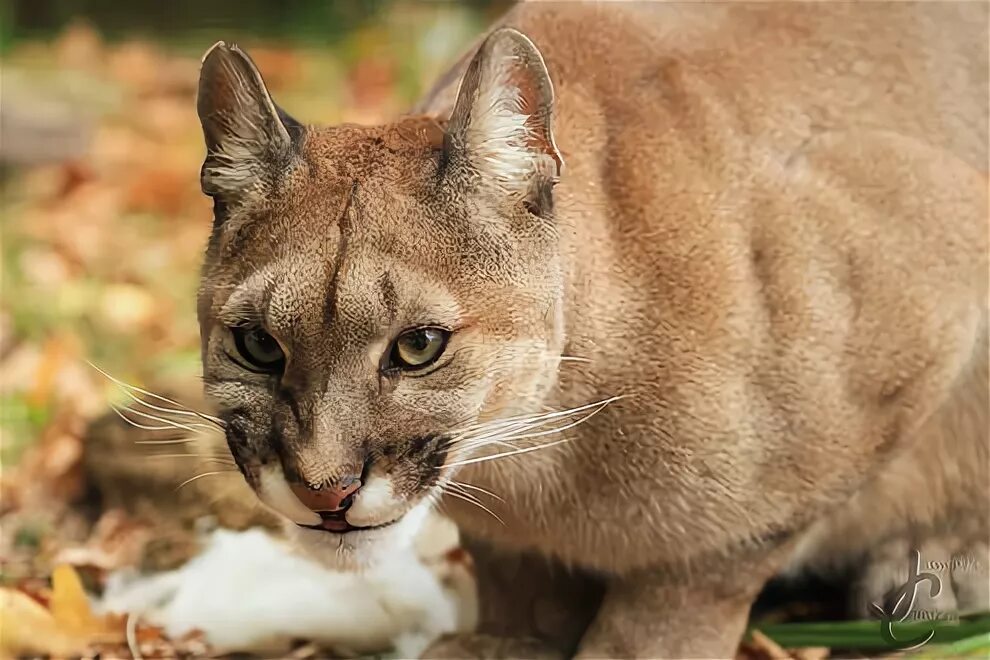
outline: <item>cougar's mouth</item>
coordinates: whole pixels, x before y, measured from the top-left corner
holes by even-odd
[[[312,525],[295,523],[300,527],[317,531],[323,531],[335,534],[344,534],[356,531],[365,531],[381,529],[395,524],[401,517],[394,520],[376,525],[364,526],[358,526],[352,525],[346,521],[345,516],[346,511],[338,512],[319,512],[321,520],[319,524]]]

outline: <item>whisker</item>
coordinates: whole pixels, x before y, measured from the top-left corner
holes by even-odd
[[[491,491],[476,485],[464,482],[451,480],[446,483],[454,484],[462,488],[465,488],[483,493],[503,503],[505,503],[504,499]]]
[[[190,426],[178,421],[143,412],[132,407],[124,409],[129,413],[148,419],[170,425],[174,428],[185,430],[195,433],[199,432],[197,429],[213,430],[215,427],[193,422]]]
[[[585,416],[579,419],[562,426],[542,431],[531,433],[525,433],[521,435],[508,436],[503,440],[510,441],[546,436],[564,431],[585,422],[603,409],[605,404]]]
[[[174,409],[157,406],[148,402],[147,400],[137,397],[132,393],[121,387],[124,393],[140,405],[159,412],[190,416],[194,416],[210,422],[210,425],[198,424],[202,426],[211,428],[218,427],[223,428],[223,425],[210,417],[188,409]]]
[[[205,461],[230,463],[232,465],[236,465],[234,460],[225,456],[207,456],[195,454],[186,454],[177,453],[173,454],[152,454],[141,457],[147,459],[158,459],[195,458]]]
[[[151,431],[166,431],[175,430],[179,427],[173,425],[161,426],[151,426],[142,424],[131,419],[125,416],[122,411],[113,404],[109,404],[111,409],[122,419],[127,423],[132,426],[139,429]],[[197,431],[193,430],[194,434]]]
[[[568,410],[532,416],[527,419],[536,421],[520,421],[509,424],[504,429],[502,424],[493,424],[494,430],[487,429],[479,435],[467,437],[462,440],[455,439],[452,445],[455,451],[451,454],[462,454],[492,444],[499,444],[513,449],[517,448],[510,442],[522,439],[547,435],[565,430],[593,415],[610,403],[622,397],[613,397],[607,399]],[[572,424],[559,427],[544,432],[519,434],[520,432],[535,429],[560,417],[566,417],[589,408],[595,408],[592,413]]]
[[[215,471],[211,471],[199,474],[187,479],[178,485],[174,490],[174,492],[178,492],[183,487],[195,481],[209,476],[225,474],[237,474],[238,470],[219,470]]]
[[[502,440],[509,434],[537,428],[546,421],[538,421],[536,422],[518,422],[507,425],[496,425],[491,429],[486,429],[480,433],[472,435],[465,434],[459,437],[455,437],[451,443],[454,453],[461,453],[492,444],[499,444],[511,449],[516,447]]]
[[[465,454],[487,446],[498,445],[508,449],[515,449],[516,447],[510,443],[505,441],[496,434],[490,434],[487,436],[476,439],[472,439],[462,445],[458,443],[449,453],[453,456]]]
[[[567,442],[569,438],[564,438],[560,440],[492,455],[463,460],[445,464],[442,468],[454,467],[484,462],[490,460],[527,453],[538,450],[545,449]],[[535,433],[506,437],[505,440],[517,440],[527,438],[538,437],[562,432],[587,421],[619,397],[613,397],[597,403],[598,407],[579,419],[563,426]]]
[[[559,440],[534,446],[514,450],[493,455],[464,460],[446,464],[440,468],[451,468],[493,460],[510,456],[528,453],[534,451],[545,449],[568,442],[570,438],[565,438]]]
[[[488,425],[492,425],[496,428],[503,424],[520,423],[526,423],[546,419],[552,419],[569,416],[582,411],[602,405],[606,405],[624,398],[623,394],[594,402],[575,407],[569,409],[536,415],[519,415],[511,417],[494,420],[490,422],[477,423],[464,428],[461,432],[468,432]]]
[[[505,527],[505,522],[489,508],[482,503],[476,498],[467,493],[461,492],[454,490],[445,490],[444,493],[451,496],[471,504],[481,509],[490,515]],[[448,486],[453,485],[448,482]]]
[[[122,389],[132,398],[141,403],[151,408],[157,409],[164,412],[172,412],[185,415],[194,416],[214,423],[222,428],[226,426],[224,420],[214,416],[191,409],[173,400],[168,398],[129,384],[111,375],[90,361],[86,360],[86,363]],[[178,406],[178,410],[160,408],[138,398],[131,394],[130,389],[145,395],[175,406]]]
[[[429,489],[424,496],[424,499],[430,503],[430,505],[440,510],[445,515],[449,516],[447,510],[443,505],[442,496],[444,491],[443,490],[442,484],[438,484]]]
[[[200,438],[192,438],[182,437],[184,438],[159,440],[138,440],[134,441],[134,444],[145,445],[161,445],[182,444],[200,441]]]

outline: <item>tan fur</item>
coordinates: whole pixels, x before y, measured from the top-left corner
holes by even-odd
[[[297,148],[246,196],[239,188],[211,243],[200,303],[208,391],[227,409],[250,408],[251,450],[231,444],[250,479],[252,466],[278,459],[312,483],[334,480],[372,455],[400,502],[377,514],[381,523],[420,505],[431,491],[399,449],[414,436],[443,433],[466,422],[570,408],[622,395],[554,447],[458,468],[456,479],[500,493],[507,502],[489,504],[505,524],[458,500],[448,503],[464,530],[503,548],[553,559],[575,580],[593,571],[605,593],[588,630],[541,634],[585,656],[707,656],[732,654],[752,600],[768,577],[794,564],[823,566],[853,561],[887,538],[908,534],[915,546],[945,530],[970,530],[958,547],[986,547],[988,514],[987,379],[987,5],[977,3],[668,5],[541,3],[517,7],[501,22],[527,35],[545,60],[554,92],[541,88],[539,56],[505,30],[483,43],[488,57],[516,48],[505,77],[484,55],[460,90],[484,98],[493,81],[516,85],[531,120],[490,171],[478,154],[477,115],[455,111],[442,144],[438,137],[454,106],[460,70],[422,102],[419,115],[382,128],[307,128]],[[283,382],[312,421],[297,428],[267,381],[219,382],[245,378],[219,353],[224,325],[245,314],[263,319],[291,356]],[[374,364],[397,329],[429,322],[456,328],[446,353],[457,357],[425,378],[381,381]],[[354,559],[387,541],[383,531],[306,537]],[[258,439],[272,428],[282,434],[277,451]],[[459,654],[456,640],[436,653]]]

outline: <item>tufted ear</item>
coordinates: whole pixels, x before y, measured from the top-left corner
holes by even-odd
[[[203,58],[198,90],[197,108],[205,139],[207,152],[201,173],[201,189],[225,207],[245,202],[253,196],[263,196],[272,190],[291,165],[304,128],[275,106],[259,72],[249,56],[234,44],[228,45],[221,41],[214,45]]]
[[[460,86],[448,128],[447,149],[451,164],[463,166],[478,174],[483,185],[491,185],[501,192],[522,199],[537,213],[549,211],[550,190],[561,174],[563,162],[555,144],[551,127],[554,97],[553,87],[544,61],[536,46],[523,34],[511,28],[501,28],[492,33],[484,42],[468,67]]]

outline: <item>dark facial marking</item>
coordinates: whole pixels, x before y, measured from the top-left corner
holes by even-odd
[[[340,239],[332,273],[330,277],[324,314],[326,325],[330,325],[336,311],[338,280],[346,254],[348,239],[350,232],[350,213],[355,200],[358,184],[354,181],[337,223],[340,233]]]
[[[382,300],[390,323],[394,322],[398,312],[398,298],[395,287],[387,270],[386,270],[379,279],[379,283],[382,293]]]

